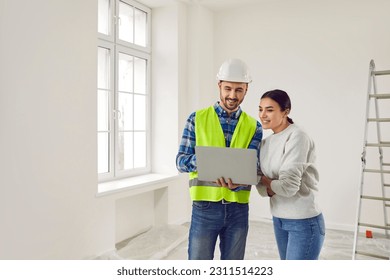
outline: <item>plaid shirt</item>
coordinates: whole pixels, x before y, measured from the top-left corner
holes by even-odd
[[[177,169],[181,172],[191,172],[196,171],[196,162],[195,147],[196,143],[195,128],[195,112],[188,117],[184,130],[182,138],[178,153],[176,157],[176,163]],[[219,105],[219,102],[215,102],[214,108],[219,118],[225,137],[226,147],[230,147],[231,140],[236,126],[242,111],[241,108],[234,112],[229,116],[227,112]],[[262,139],[262,129],[261,125],[258,121],[256,131],[249,145],[248,149],[256,149],[258,152],[259,157],[260,143]]]

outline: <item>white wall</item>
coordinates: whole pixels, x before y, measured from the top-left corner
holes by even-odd
[[[183,125],[189,114],[201,108],[209,106],[214,103],[217,96],[216,74],[214,67],[214,14],[206,8],[199,5],[194,4],[192,5],[188,5],[188,34],[192,34],[188,38],[188,87],[186,92],[181,94],[185,95],[186,105],[187,103],[185,114],[181,120],[180,120]]]
[[[0,164],[0,220],[1,224],[0,245],[0,259],[71,258],[87,258],[111,248],[114,239],[114,208],[108,206],[106,201],[95,199],[97,182],[96,167],[96,25],[97,6],[94,0],[80,1],[12,1],[0,0],[0,70],[0,125],[1,129],[0,146],[1,159]]]
[[[260,95],[269,89],[280,88],[286,90],[292,98],[292,108],[291,117],[313,137],[317,146],[318,165],[320,173],[320,203],[323,208],[328,227],[351,229],[355,221],[360,170],[360,156],[362,151],[365,105],[369,61],[374,58],[378,69],[390,69],[390,39],[388,35],[390,2],[385,0],[361,1],[346,0],[342,1],[334,0],[324,1],[300,0],[290,1],[277,0],[273,1],[262,1],[257,4],[243,6],[233,10],[226,10],[216,13],[214,20],[215,61],[217,65],[228,57],[240,57],[248,63],[253,75],[253,82],[250,86],[250,91],[242,106],[256,118]],[[252,194],[251,218],[267,216],[268,201]],[[372,213],[372,217],[378,216]]]
[[[153,171],[159,173],[177,173],[175,161],[180,139],[178,135],[182,133],[182,119],[179,117],[183,110],[182,106],[186,101],[185,93],[187,86],[187,39],[189,35],[187,33],[187,10],[186,5],[179,3],[172,2],[160,7],[153,9],[153,25],[154,29],[152,41],[153,47],[153,62],[152,81],[153,87],[152,91],[153,101],[152,107],[153,117],[153,133],[154,137],[153,146],[154,152],[153,167]],[[188,178],[187,174],[183,174],[175,180],[171,182],[167,191],[166,206],[163,210],[167,212],[167,222],[178,224],[188,221],[190,203],[188,191]],[[161,223],[161,221],[155,221],[155,223]],[[161,197],[161,193],[156,195]]]
[[[187,177],[184,173],[173,180],[146,186],[153,191],[140,194],[126,192],[97,197],[96,154],[96,28],[97,2],[93,0],[81,1],[38,0],[34,1],[0,0],[0,198],[0,259],[78,259],[93,258],[114,249],[115,243],[154,225],[162,223],[181,223],[190,219]],[[163,0],[165,6],[153,9],[153,24],[161,29],[164,33],[154,33],[152,106],[156,124],[153,131],[155,141],[152,145],[156,155],[153,159],[154,172],[170,173],[175,171],[174,161],[185,120],[192,111],[211,104],[218,99],[215,77],[219,64],[227,57],[236,56],[245,59],[252,70],[254,81],[243,106],[253,117],[257,115],[257,104],[260,93],[274,87],[285,88],[293,99],[292,117],[316,139],[321,177],[321,202],[329,225],[350,229],[354,220],[363,127],[363,115],[369,58],[375,58],[378,67],[390,68],[388,52],[390,41],[385,28],[390,22],[385,16],[390,7],[388,1],[294,1],[262,1],[255,5],[213,13],[204,7]],[[257,219],[269,217],[268,203],[254,192],[252,196],[251,217]]]

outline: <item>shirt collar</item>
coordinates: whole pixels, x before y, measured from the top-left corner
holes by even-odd
[[[237,111],[231,113],[230,116],[228,114],[221,106],[219,101],[214,104],[214,108],[216,112],[219,117],[228,117],[232,119],[238,119],[242,111],[240,106]]]

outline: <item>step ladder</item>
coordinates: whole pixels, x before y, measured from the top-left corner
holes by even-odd
[[[370,238],[377,235],[390,244],[390,224],[388,219],[390,208],[390,120],[390,70],[379,71],[375,70],[375,62],[371,60],[369,66],[369,76],[367,98],[364,139],[361,160],[361,171],[355,232],[354,234],[353,255],[352,259],[362,258],[375,259],[390,259],[390,249],[380,250],[379,254],[374,245],[370,246]],[[389,90],[388,93],[377,93],[377,82],[379,76],[387,76],[387,81]],[[380,117],[379,111],[384,108],[379,105],[387,106],[386,112],[388,117]],[[386,131],[389,141],[384,141],[382,133]],[[381,131],[382,125],[388,125],[385,129]],[[371,159],[378,156],[380,161]],[[383,222],[377,220],[381,220],[380,216],[383,216]],[[373,142],[370,138],[376,138]],[[370,209],[369,216],[367,210]],[[371,168],[372,164],[376,167]],[[387,155],[387,161],[384,159]],[[375,223],[371,222],[375,219]]]

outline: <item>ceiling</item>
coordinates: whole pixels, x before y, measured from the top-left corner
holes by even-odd
[[[207,8],[213,11],[218,11],[222,10],[226,8],[230,8],[237,7],[241,5],[263,1],[272,1],[270,0],[140,0],[140,3],[141,2],[148,6],[152,8],[154,8],[167,5],[174,2],[179,1],[184,3],[193,4],[198,4]]]

